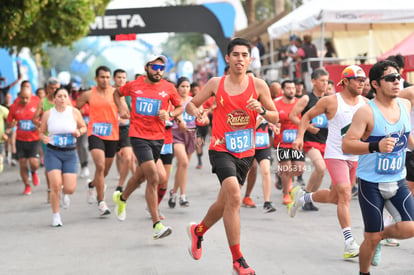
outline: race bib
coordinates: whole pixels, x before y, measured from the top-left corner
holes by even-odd
[[[328,124],[328,122],[327,118],[325,114],[321,114],[313,118],[311,122],[315,127],[320,128],[327,128]]]
[[[268,147],[270,143],[269,140],[269,135],[268,133],[260,132],[256,132],[256,138],[255,143],[256,147],[262,148],[263,147]]]
[[[237,153],[241,153],[247,151],[252,148],[253,148],[252,139],[253,141],[253,129],[245,129],[243,130],[234,131],[230,132],[226,132],[225,135],[226,147],[229,152]]]
[[[138,97],[136,100],[135,109],[137,114],[149,116],[157,116],[161,107],[161,100],[148,98],[144,98]]]
[[[285,129],[282,134],[283,138],[283,142],[286,143],[292,143],[296,140],[297,134],[297,130],[295,129]]]
[[[108,123],[94,123],[93,125],[93,129],[92,131],[93,135],[100,136],[110,136],[112,132],[112,124]]]
[[[188,123],[189,122],[193,122],[195,120],[195,116],[192,116],[188,114],[188,113],[184,111],[183,113],[183,117],[184,121]]]
[[[20,130],[25,131],[33,131],[35,130],[35,126],[31,120],[20,120],[19,122],[19,126]]]
[[[389,153],[377,153],[376,165],[375,167],[376,173],[381,174],[393,174],[400,173],[404,167],[403,162],[404,164],[404,157],[405,155],[402,149],[401,151]]]
[[[163,146],[162,146],[160,154],[163,155],[172,154],[173,152],[172,147],[172,143],[168,143],[170,144],[163,144]]]
[[[53,141],[55,146],[60,147],[65,147],[72,146],[75,144],[75,140],[73,136],[73,134],[57,134],[53,136]]]

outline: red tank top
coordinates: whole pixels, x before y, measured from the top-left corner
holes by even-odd
[[[288,148],[292,148],[292,143],[296,140],[298,125],[294,124],[289,118],[289,115],[297,102],[299,98],[295,98],[293,104],[284,103],[282,97],[280,97],[274,101],[276,107],[279,113],[279,118],[281,126],[280,127],[280,135],[275,135],[274,142],[274,146],[277,147]],[[301,114],[299,114],[298,117],[301,118]]]
[[[95,86],[91,90],[89,102],[90,117],[88,125],[88,136],[94,135],[104,140],[119,140],[118,110],[113,98],[113,88],[109,89],[104,96],[99,95]]]
[[[257,112],[246,108],[247,101],[252,98],[257,99],[257,95],[254,84],[253,78],[249,76],[249,84],[245,91],[244,91],[238,95],[232,96],[228,95],[224,88],[224,83],[226,76],[223,76],[220,81],[216,96],[217,105],[213,112],[212,136],[209,149],[214,151],[227,152],[239,158],[243,158],[253,156],[255,153],[255,128]]]

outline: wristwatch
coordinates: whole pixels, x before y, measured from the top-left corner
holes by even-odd
[[[262,106],[261,105],[262,112],[258,114],[262,116],[266,114],[267,110]]]

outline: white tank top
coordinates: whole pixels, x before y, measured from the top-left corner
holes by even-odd
[[[326,144],[326,148],[324,158],[327,159],[336,159],[356,161],[358,160],[358,156],[348,154],[344,154],[342,150],[342,140],[344,135],[348,129],[352,121],[352,117],[359,107],[363,106],[366,103],[361,95],[358,96],[359,100],[358,104],[354,105],[354,106],[346,104],[342,97],[340,93],[336,93],[338,105],[337,110],[335,115],[332,119],[328,120],[328,135]]]
[[[50,111],[50,115],[48,121],[48,130],[49,144],[57,147],[61,147],[68,148],[76,146],[76,139],[73,134],[77,128],[77,125],[73,113],[73,106],[67,106],[64,112],[59,112],[53,107]]]

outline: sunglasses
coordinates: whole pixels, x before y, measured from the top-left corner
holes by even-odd
[[[360,83],[364,83],[366,79],[365,77],[348,77],[348,79],[353,79],[359,82]]]
[[[401,79],[401,75],[397,73],[392,73],[394,74],[389,74],[381,77],[379,78],[380,80],[383,79],[387,82],[394,82],[396,79],[399,80]]]
[[[150,66],[152,70],[156,71],[161,70],[159,71],[164,71],[165,67],[165,65],[159,64],[149,64],[149,66]]]

